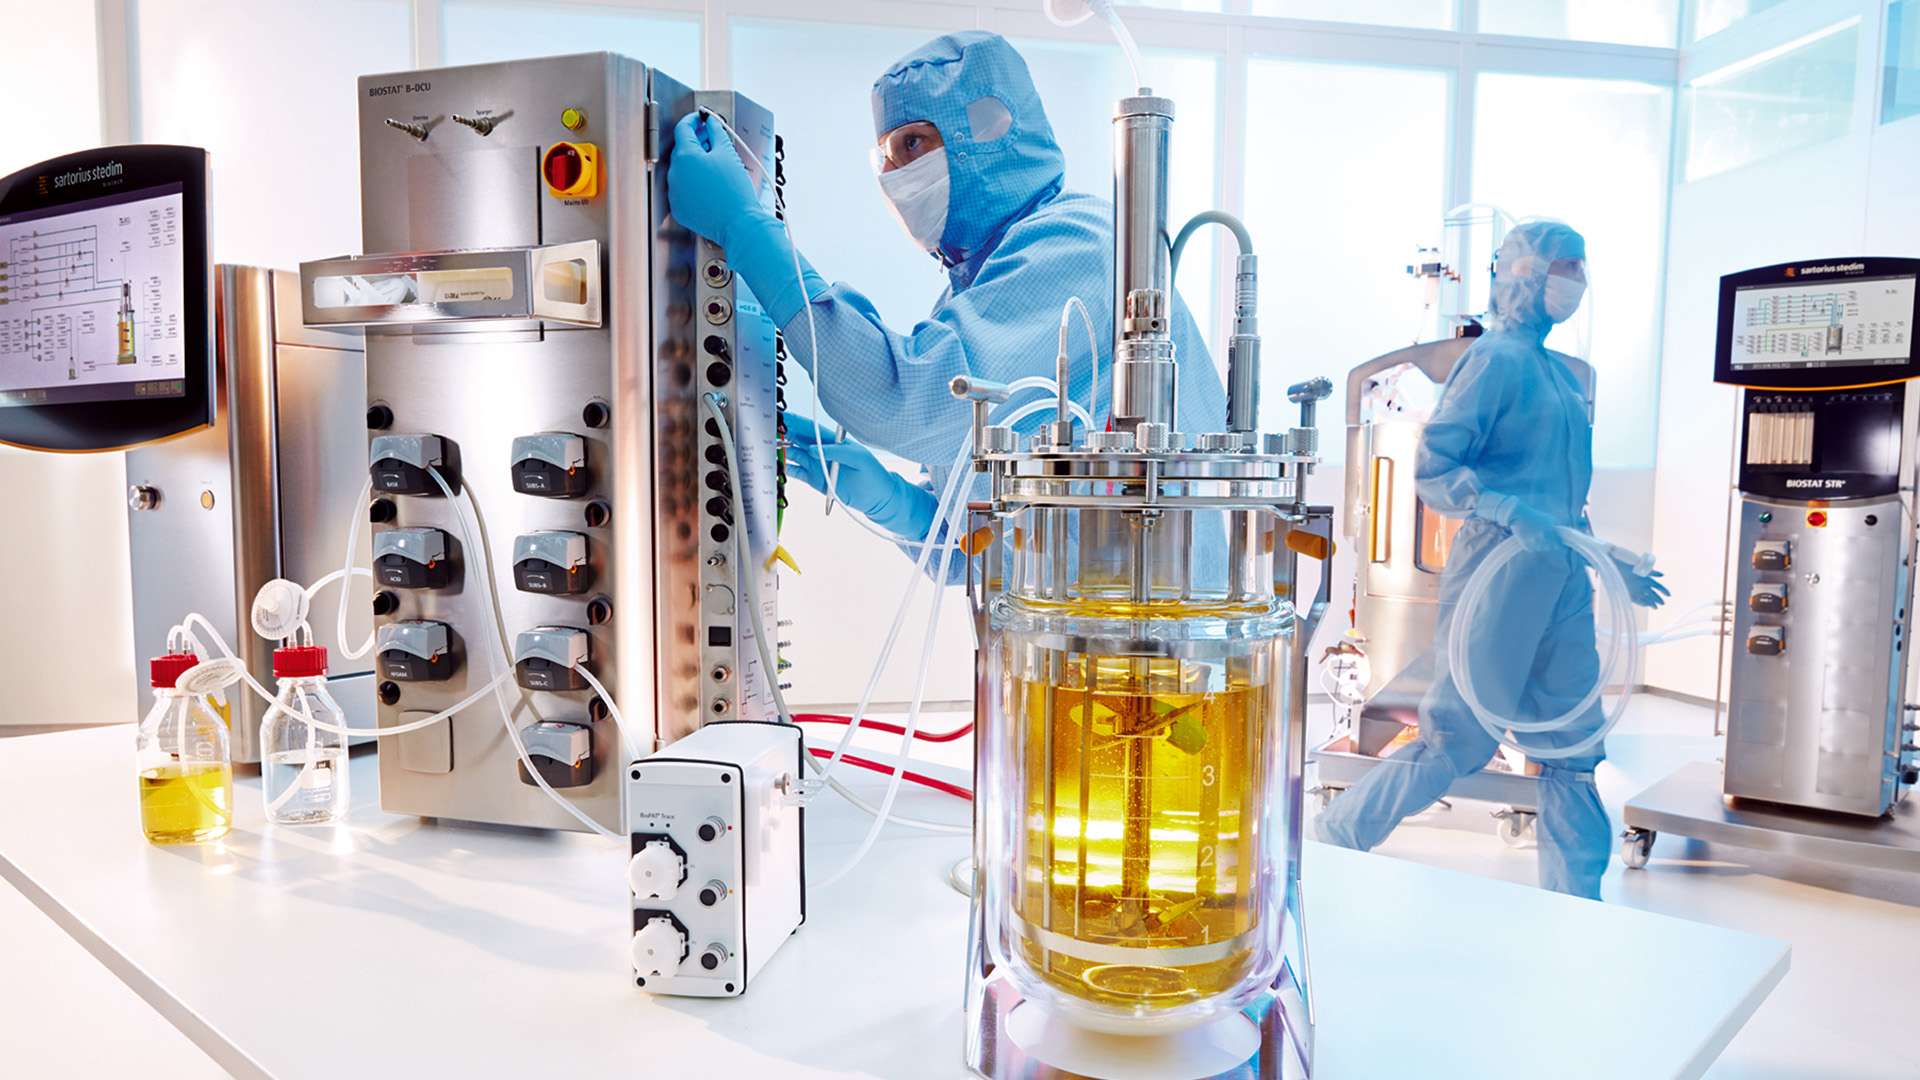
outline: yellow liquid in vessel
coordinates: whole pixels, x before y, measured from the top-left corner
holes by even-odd
[[[1261,804],[1271,704],[1264,655],[1204,661],[1094,657],[1036,647],[1008,635],[1009,715],[1016,725],[1024,827],[1016,833],[1019,884],[1014,903],[1014,941],[1035,974],[1080,999],[1137,1012],[1176,1007],[1233,990],[1255,965]],[[1089,613],[1109,617],[1125,604]],[[1162,607],[1154,616],[1180,616]]]
[[[220,763],[180,763],[142,770],[139,780],[142,827],[148,840],[155,843],[190,843],[216,839],[226,834],[231,825],[231,767]]]

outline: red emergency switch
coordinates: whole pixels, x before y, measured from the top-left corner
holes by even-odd
[[[544,155],[542,165],[543,175],[550,194],[559,198],[584,198],[596,195],[598,186],[598,150],[593,144],[560,142],[553,145]]]

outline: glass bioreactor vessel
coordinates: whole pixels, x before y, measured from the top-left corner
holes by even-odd
[[[1290,388],[1303,425],[1286,433],[1258,435],[1254,263],[1243,229],[1224,215],[1202,215],[1170,246],[1166,226],[1167,151],[1174,103],[1145,90],[1120,102],[1115,115],[1116,267],[1111,429],[1077,432],[1068,414],[1066,356],[1060,358],[1058,419],[1022,442],[1010,427],[989,425],[988,409],[1007,389],[960,377],[952,389],[975,403],[974,468],[988,477],[987,501],[975,503],[967,549],[981,553],[969,586],[978,625],[974,940],[969,963],[969,1065],[987,1077],[1081,1075],[1046,1024],[1109,1034],[1169,1035],[1220,1022],[1240,1029],[1224,1041],[1247,1049],[1190,1076],[1297,1076],[1309,1072],[1312,1034],[1298,891],[1305,643],[1326,603],[1325,573],[1317,601],[1296,610],[1296,555],[1330,556],[1331,508],[1305,505],[1302,482],[1316,459],[1312,409],[1331,389],[1323,378]],[[1206,220],[1229,225],[1241,239],[1224,430],[1188,435],[1173,430],[1179,379],[1171,336],[1171,270],[1188,234]]]

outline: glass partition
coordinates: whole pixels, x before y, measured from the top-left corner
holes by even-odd
[[[946,286],[946,276],[936,260],[915,246],[887,209],[868,155],[875,142],[871,102],[872,83],[897,59],[937,35],[939,31],[764,19],[736,19],[730,23],[732,87],[770,109],[785,144],[788,217],[795,244],[828,281],[844,281],[869,297],[887,325],[904,330],[926,316]],[[807,401],[804,372],[790,364],[789,402]]]
[[[634,11],[617,7],[481,0],[447,0],[442,9],[444,60],[448,65],[477,63],[595,51],[611,51],[639,60],[696,89],[704,85],[701,68],[701,32],[697,14],[677,17],[663,13]]]
[[[1684,40],[1688,42],[1696,41],[1723,30],[1737,22],[1789,2],[1791,0],[1688,0],[1686,7],[1686,32]]]
[[[1473,201],[1495,204],[1520,217],[1551,217],[1567,222],[1586,237],[1590,266],[1586,314],[1556,328],[1547,346],[1587,358],[1596,369],[1595,465],[1608,468],[1648,468],[1653,464],[1657,402],[1673,96],[1671,86],[1637,82],[1484,72],[1478,79],[1473,152]],[[1590,328],[1590,342],[1575,338],[1582,327]]]
[[[262,4],[244,0],[141,0],[137,7],[138,100],[142,141],[206,147],[212,154],[216,255],[219,261],[289,268],[319,255],[361,251],[361,232],[357,79],[362,75],[412,69],[412,15],[407,0],[317,0],[296,4]]]
[[[1480,0],[1480,31],[1487,33],[1670,48],[1675,46],[1678,32],[1680,0]]]
[[[1261,258],[1261,328],[1264,335],[1260,431],[1285,430],[1297,421],[1297,408],[1287,403],[1282,387],[1317,374],[1333,377],[1335,395],[1321,407],[1321,456],[1335,464],[1344,458],[1344,439],[1330,435],[1345,421],[1345,371],[1377,355],[1414,343],[1423,322],[1420,287],[1406,272],[1420,246],[1438,246],[1448,202],[1454,76],[1448,71],[1250,57],[1246,143],[1246,222]]]
[[[1888,123],[1920,113],[1920,0],[1892,0],[1887,9],[1880,121]]]
[[[1852,124],[1860,20],[1856,17],[1690,80],[1682,90],[1681,115],[1685,153],[1685,180],[1697,180],[1814,143],[1848,134]]]
[[[1449,30],[1459,27],[1459,6],[1457,0],[1252,0],[1251,13],[1255,15]]]
[[[0,65],[0,100],[18,104],[8,112],[5,141],[0,142],[0,176],[55,156],[89,148],[99,143],[99,88],[94,5],[90,4],[18,4],[11,5],[5,18],[8,36],[16,42],[32,42],[32,48],[9,48],[6,62]],[[59,107],[28,107],[54,86],[59,88]]]
[[[1113,108],[1117,100],[1133,92],[1131,74],[1123,54],[1115,45],[1017,39],[1013,43],[1025,57],[1066,160],[1066,187],[1111,200],[1113,193]],[[1177,102],[1170,154],[1168,214],[1170,230],[1176,230],[1195,213],[1219,207],[1221,61],[1217,56],[1144,48],[1145,75],[1155,92]],[[1196,235],[1183,254],[1177,290],[1193,312],[1215,362],[1224,369],[1224,342],[1216,343],[1215,260],[1224,231],[1211,227]]]

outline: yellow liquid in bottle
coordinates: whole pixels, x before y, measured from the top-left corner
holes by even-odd
[[[1270,700],[1259,658],[1205,661],[1095,657],[1014,644],[1008,659],[1010,706],[1021,742],[1019,775],[1024,797],[1024,827],[1016,837],[1021,874],[1014,915],[1015,941],[1033,971],[1050,984],[1081,999],[1138,1012],[1180,1006],[1234,989],[1255,964],[1259,831]]]
[[[216,839],[226,834],[231,824],[231,770],[229,765],[214,763],[179,763],[143,770],[140,774],[140,802],[143,830],[148,840],[155,843],[190,843]]]

